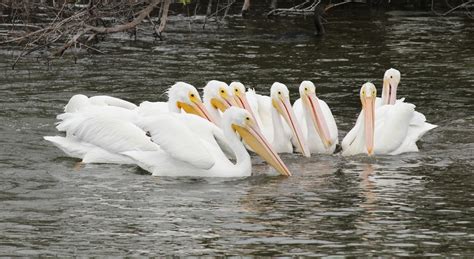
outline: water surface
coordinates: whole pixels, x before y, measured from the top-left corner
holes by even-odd
[[[211,26],[204,32],[201,25],[172,22],[165,42],[155,42],[147,36],[134,43],[120,36],[98,46],[108,55],[82,55],[75,65],[71,58],[53,61],[49,71],[43,61],[31,59],[20,62],[15,70],[9,69],[17,52],[3,46],[0,56],[0,120],[0,180],[0,256],[27,255],[79,256],[90,255],[225,255],[243,254],[266,255],[417,255],[468,256],[474,254],[474,129],[474,33],[472,22],[461,18],[439,18],[417,13],[394,13],[379,17],[357,14],[330,19],[327,29],[329,34],[323,38],[313,38],[310,20],[244,20],[234,17],[222,24],[220,29]],[[112,165],[88,165],[78,172],[72,169],[77,160],[65,157],[62,152],[41,138],[46,135],[55,135],[55,117],[73,94],[112,95],[138,103],[145,100],[164,100],[163,90],[179,79],[201,87],[209,80],[240,81],[264,94],[275,80],[287,84],[295,101],[298,85],[303,79],[316,82],[318,96],[330,105],[338,124],[341,139],[352,126],[360,109],[359,87],[368,80],[374,82],[380,92],[383,73],[388,67],[395,67],[403,73],[398,95],[417,105],[417,109],[439,127],[427,134],[419,144],[420,152],[374,158],[315,155],[308,160],[296,155],[282,156],[295,176],[285,178],[266,176],[270,169],[263,163],[255,161],[254,176],[242,179],[209,179],[153,177],[134,166]]]

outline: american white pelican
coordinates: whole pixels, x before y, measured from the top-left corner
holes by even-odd
[[[194,87],[186,83],[178,82],[168,90],[169,101],[165,104],[165,108],[161,109],[158,107],[163,107],[162,103],[152,103],[144,108],[144,106],[133,109],[122,108],[126,106],[120,101],[127,102],[117,98],[114,102],[121,105],[104,105],[93,103],[92,104],[87,100],[94,100],[95,97],[88,98],[82,95],[73,96],[66,106],[66,112],[57,116],[60,121],[57,126],[57,130],[66,132],[66,138],[58,137],[47,137],[46,139],[64,150],[67,149],[64,153],[77,155],[70,155],[74,157],[82,158],[86,152],[83,150],[90,150],[94,149],[87,144],[82,145],[82,142],[74,135],[75,129],[73,126],[86,119],[90,119],[88,126],[92,121],[98,123],[105,118],[114,119],[132,123],[139,126],[141,121],[147,117],[171,111],[177,113],[183,110],[187,113],[197,115],[210,121],[215,122],[214,118],[212,117],[202,103],[197,91]],[[118,153],[104,155],[99,155],[99,157],[105,157],[102,162],[119,163],[123,161],[130,164],[131,160],[120,155],[116,156]],[[86,157],[86,161],[94,159]],[[74,151],[75,147],[79,150]],[[90,118],[98,118],[95,120]]]
[[[309,157],[310,153],[300,127],[290,103],[288,88],[283,83],[275,82],[270,89],[270,97],[257,94],[251,89],[246,93],[245,97],[241,94],[243,86],[241,83],[234,85],[234,94],[237,104],[243,108],[250,111],[254,116],[255,120],[259,123],[260,128],[265,137],[269,139],[275,149],[279,153],[293,153],[292,137],[294,139],[295,145],[304,156]]]
[[[401,75],[399,71],[395,69],[391,68],[384,73],[383,84],[382,94],[382,98],[377,98],[376,103],[376,107],[383,105],[391,104],[392,106],[397,101],[396,97],[398,85],[400,81],[401,77]],[[399,101],[403,101],[403,98],[402,100]]]
[[[382,98],[377,98],[376,103],[376,108],[380,107],[384,105],[393,105],[400,102],[405,102],[405,98],[396,99],[397,95],[397,89],[400,82],[401,76],[400,72],[395,69],[391,68],[385,71],[383,81]],[[426,117],[422,113],[415,111],[414,115],[410,121],[410,133],[416,135],[417,139],[421,138],[425,133],[432,129],[436,128],[438,126],[426,122]]]
[[[110,118],[88,118],[68,125],[76,138],[82,142],[82,146],[87,145],[85,150],[71,150],[57,145],[69,155],[82,155],[84,163],[100,161],[111,154],[129,157],[136,164],[155,175],[166,176],[228,177],[242,177],[251,175],[251,160],[249,155],[239,138],[239,136],[258,154],[277,170],[281,174],[289,176],[291,174],[286,166],[262,135],[255,127],[255,123],[248,112],[239,108],[231,107],[224,112],[222,124],[224,140],[222,136],[222,130],[213,124],[199,117],[185,114],[163,114],[149,117],[141,121],[140,128],[129,122]],[[236,164],[232,163],[226,156],[221,147],[226,140],[236,157]],[[142,129],[150,131],[151,137],[147,137]],[[86,155],[80,152],[86,151]]]
[[[232,82],[229,86],[235,100],[236,105],[241,108],[245,109],[250,112],[250,113],[254,120],[256,120],[258,127],[259,127],[263,126],[259,116],[255,116],[258,109],[258,104],[256,104],[256,100],[251,103],[253,104],[250,104],[248,99],[252,93],[255,94],[255,91],[249,89],[249,92],[247,92],[244,85],[240,82]]]
[[[410,129],[410,122],[415,114],[414,105],[402,102],[397,102],[393,105],[385,105],[375,109],[376,87],[371,83],[365,83],[362,87],[360,93],[360,97],[362,105],[362,110],[354,128],[350,130],[341,143],[343,150],[342,155],[353,155],[361,153],[371,154],[381,154],[396,155],[405,152],[411,152],[418,151],[416,143],[420,136],[413,133]]]
[[[302,128],[303,135],[307,140],[310,152],[313,153],[323,153],[330,154],[334,153],[336,146],[338,143],[338,131],[336,123],[331,111],[327,104],[316,96],[316,89],[314,84],[310,81],[303,81],[300,85],[299,89],[300,97],[293,105],[296,116]]]
[[[162,113],[166,113],[170,112],[179,113],[182,111],[200,116],[212,122],[215,122],[215,119],[211,116],[209,112],[204,106],[197,90],[194,86],[183,82],[177,82],[167,90],[168,96],[168,102],[150,102],[146,101],[141,103],[139,107],[135,110],[139,115],[144,116],[153,116]]]
[[[88,98],[83,95],[76,95],[71,98],[65,108],[65,113],[58,115],[58,119],[63,120],[68,117],[74,116],[78,113],[86,114],[88,117],[97,116],[116,118],[133,122],[139,121],[141,117],[153,116],[158,114],[172,112],[179,113],[182,111],[200,116],[212,122],[216,122],[214,118],[204,106],[198,92],[194,86],[183,82],[178,82],[167,90],[168,98],[168,102],[151,102],[145,101],[138,107],[131,103],[120,99],[107,96],[96,96]]]
[[[232,92],[229,93],[229,86],[224,82],[216,80],[210,80],[203,89],[203,101],[206,108],[214,119],[217,125],[219,126],[221,125],[222,113],[229,107],[234,105],[234,101],[232,97]]]

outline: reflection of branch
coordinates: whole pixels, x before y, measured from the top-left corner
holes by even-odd
[[[42,29],[34,31],[23,36],[0,42],[0,44],[5,44],[15,42],[19,42],[25,40],[41,33],[47,34],[45,33],[48,32],[53,32],[57,30],[62,26],[71,21],[75,19],[79,19],[84,15],[88,12],[87,11],[83,11],[75,14],[55,24],[51,24],[51,25]],[[36,41],[42,37],[45,35],[43,35],[38,38],[37,39]]]
[[[237,0],[233,0],[229,2],[227,2],[229,3],[225,6],[217,10],[213,13],[207,16],[211,17],[214,16],[218,16],[218,13],[224,10],[225,10],[224,18],[226,16],[229,9],[235,2]]]
[[[156,37],[160,37],[160,41],[161,39],[160,32],[158,31],[157,26],[154,22],[150,16],[149,14],[147,17],[149,22],[150,22],[153,27],[154,32],[155,36]]]
[[[327,11],[332,8],[335,7],[345,4],[350,3],[367,3],[367,1],[365,0],[346,0],[348,1],[344,1],[339,3],[333,4],[329,4],[325,9],[325,11]]]
[[[474,0],[471,0],[467,2],[464,2],[464,3],[454,7],[447,11],[443,13],[438,13],[438,12],[434,10],[434,0],[432,0],[431,5],[431,9],[433,13],[439,16],[445,16],[460,8],[466,7],[471,4],[474,4]],[[472,18],[469,14],[468,16],[471,18]],[[468,9],[467,11],[469,11]]]
[[[310,1],[308,0],[306,1],[290,8],[280,8],[274,9],[268,12],[267,16],[273,15],[292,14],[298,14],[313,13],[316,7],[320,4],[321,0],[314,1],[310,6],[305,7]]]
[[[172,1],[168,0],[165,0],[161,18],[160,25],[158,29],[158,31],[160,34],[160,36],[165,27],[167,19],[169,8],[170,2]],[[159,1],[161,0],[157,0],[157,4]]]
[[[321,0],[317,0],[312,2],[309,6],[305,6],[311,1],[308,0],[298,5],[294,6],[290,8],[282,8],[274,9],[267,13],[267,16],[274,15],[304,15],[309,13],[313,13],[318,5],[321,3]],[[333,4],[331,3],[324,8],[324,12],[334,7],[349,3],[364,3],[368,2],[365,0],[347,0],[337,3]]]
[[[72,45],[76,43],[78,39],[89,31],[91,30],[89,29],[84,29],[84,30],[77,32],[75,36],[74,35],[70,41],[69,41],[55,53],[55,55],[60,56],[62,56],[66,50],[72,46]]]

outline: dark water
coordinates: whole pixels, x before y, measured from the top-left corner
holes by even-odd
[[[54,61],[49,72],[42,61],[22,61],[14,71],[9,69],[14,54],[4,46],[0,56],[0,134],[0,256],[17,255],[179,255],[225,254],[286,255],[419,255],[474,256],[474,98],[474,29],[472,22],[461,18],[433,18],[423,14],[393,13],[374,18],[367,14],[333,18],[327,28],[330,33],[322,39],[313,38],[309,21],[256,21],[233,18],[223,25],[224,29],[197,30],[201,25],[191,24],[195,32],[188,32],[188,24],[172,23],[167,41],[153,43],[150,38],[134,43],[120,37],[100,46],[108,55],[84,55],[75,65],[70,59]],[[420,152],[393,156],[365,157],[317,156],[307,159],[292,155],[282,156],[295,176],[287,178],[265,176],[267,166],[257,163],[254,168],[255,176],[243,179],[205,179],[152,177],[133,166],[107,165],[89,165],[79,171],[72,169],[77,160],[64,157],[63,153],[42,139],[43,135],[55,135],[55,117],[73,94],[108,94],[136,102],[147,100],[163,100],[163,90],[179,79],[201,87],[210,79],[239,80],[266,93],[274,80],[286,83],[294,92],[300,81],[309,79],[316,83],[319,96],[331,106],[340,130],[341,139],[351,127],[359,110],[358,89],[367,80],[372,80],[380,89],[383,72],[390,67],[396,67],[403,73],[398,96],[404,96],[438,128],[427,134],[420,143]]]

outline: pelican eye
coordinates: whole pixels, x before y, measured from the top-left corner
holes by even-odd
[[[278,94],[281,95],[281,92],[279,90]]]
[[[222,90],[219,92],[223,93],[226,91]]]
[[[250,118],[248,117],[245,118],[247,119],[245,120],[250,121]]]
[[[235,92],[238,92],[238,89],[235,89]]]
[[[306,88],[303,90],[308,91],[308,89]]]
[[[390,78],[393,78],[393,76],[390,76]]]
[[[189,95],[192,97],[195,97],[195,95],[193,94]]]

